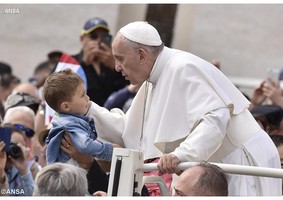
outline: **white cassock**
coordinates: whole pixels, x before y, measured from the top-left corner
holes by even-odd
[[[210,162],[256,166],[276,168],[280,168],[280,159],[276,148],[269,136],[260,127],[248,110],[249,102],[235,86],[215,67],[206,61],[189,53],[165,47],[157,58],[149,78],[142,86],[134,99],[130,108],[126,114],[118,109],[107,110],[93,103],[87,115],[94,118],[99,136],[105,140],[123,145],[129,149],[143,149],[145,159],[157,157],[165,153],[174,153],[181,162],[190,161],[200,162],[205,160]],[[229,195],[243,196],[250,195],[282,195],[281,179],[240,175],[231,175],[229,181]]]

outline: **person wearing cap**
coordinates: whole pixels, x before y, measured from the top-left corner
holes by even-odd
[[[24,105],[25,104],[20,104],[16,106],[7,107],[6,113],[3,120],[3,124],[11,124],[21,130],[23,134],[28,147],[30,148],[30,155],[29,160],[33,160],[36,155],[37,152],[33,151],[36,144],[35,133],[34,129],[35,127],[35,114],[33,110],[29,107]],[[19,100],[21,100],[27,98],[26,96],[16,95],[14,99],[16,103],[18,99]]]
[[[130,83],[124,79],[121,74],[115,71],[114,68],[115,62],[112,54],[111,43],[111,36],[109,33],[109,29],[108,25],[106,21],[98,17],[94,17],[86,21],[86,22],[81,32],[80,41],[81,41],[82,49],[79,54],[73,56],[80,64],[85,72],[87,79],[87,93],[91,100],[98,104],[98,105],[102,106],[110,94],[124,87]]]
[[[119,30],[112,43],[112,49],[115,60],[115,69],[133,84],[143,83],[136,95],[129,110],[125,113],[118,109],[108,110],[91,102],[87,116],[91,116],[98,122],[96,127],[100,137],[104,140],[120,144],[127,148],[141,150],[143,151],[145,161],[159,159],[157,164],[160,175],[167,173],[181,173],[177,165],[182,162],[196,162],[205,161],[241,165],[275,168],[280,168],[280,159],[276,148],[268,135],[259,125],[248,110],[249,102],[222,72],[210,63],[190,53],[165,47],[157,30],[147,22],[138,21],[130,23]],[[235,196],[276,195],[281,195],[281,180],[276,178],[236,175],[231,175],[229,181],[229,195]]]
[[[5,167],[7,159],[7,156],[5,151],[4,150],[5,145],[7,145],[3,142],[5,141],[0,141],[0,191],[4,189],[4,190],[8,190],[9,186],[8,181],[6,180],[8,180],[7,176],[5,172]],[[8,194],[2,194],[1,192],[0,196],[8,196]]]
[[[6,193],[11,196],[31,196],[33,192],[34,186],[34,179],[39,171],[38,164],[33,160],[29,160],[28,157],[30,150],[26,142],[25,137],[20,129],[10,124],[3,124],[2,127],[8,128],[12,131],[11,137],[10,150],[6,152],[6,159],[5,168],[6,180],[9,186],[10,191],[4,190],[6,191],[1,191],[2,195]]]
[[[40,127],[41,123],[40,118],[38,118],[40,110],[39,111],[41,100],[39,93],[38,88],[34,85],[30,83],[26,82],[18,84],[13,90],[12,93],[7,100],[5,104],[5,110],[7,110],[12,107],[21,106],[26,106],[32,109],[34,112],[36,116],[33,130],[35,131],[35,135],[32,139],[32,146],[30,147],[32,152],[37,156],[39,153],[41,148],[39,143],[37,139],[38,129]]]
[[[6,99],[4,106],[6,112],[9,108],[10,108],[18,106],[26,106],[32,109],[34,111],[35,115],[37,111],[39,106],[39,101],[33,96],[28,93],[22,92],[15,92],[17,93],[12,93],[12,94],[8,96],[7,101]]]

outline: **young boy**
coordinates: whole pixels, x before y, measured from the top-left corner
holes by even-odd
[[[81,152],[103,160],[111,160],[113,149],[112,143],[97,141],[97,133],[95,128],[94,119],[84,116],[88,111],[89,98],[86,94],[83,79],[78,75],[69,69],[66,69],[52,74],[45,81],[43,92],[44,97],[48,105],[57,112],[51,122],[53,126],[50,131],[46,140],[47,144],[46,154],[47,164],[50,164],[56,162],[70,163],[74,162],[65,152],[60,149],[62,137],[65,132],[69,134],[76,149]],[[65,148],[69,147],[67,144]]]

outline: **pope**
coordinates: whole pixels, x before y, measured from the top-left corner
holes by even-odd
[[[128,24],[120,29],[113,40],[112,49],[115,60],[115,69],[133,84],[143,84],[136,95],[129,110],[125,113],[118,109],[109,110],[92,103],[87,115],[93,117],[96,122],[99,135],[102,139],[119,144],[127,148],[144,150],[145,160],[159,158],[158,165],[159,175],[167,173],[181,173],[177,166],[181,162],[192,161],[196,162],[205,161],[220,163],[276,168],[280,168],[280,162],[277,150],[267,133],[263,131],[248,110],[249,102],[221,71],[208,62],[190,53],[165,47],[157,30],[147,22],[137,21]],[[229,179],[229,195],[245,196],[264,195],[281,195],[281,179],[239,175],[231,175]]]

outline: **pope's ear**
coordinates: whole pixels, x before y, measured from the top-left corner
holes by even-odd
[[[147,57],[146,51],[144,49],[140,48],[139,49],[138,53],[139,51],[139,61],[142,63],[144,63]]]
[[[65,112],[70,110],[70,106],[69,106],[68,102],[62,102],[60,105],[60,110]]]

